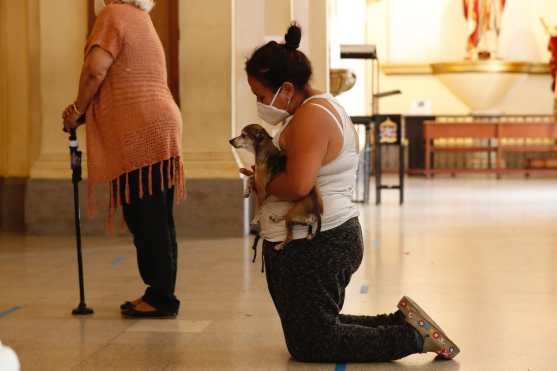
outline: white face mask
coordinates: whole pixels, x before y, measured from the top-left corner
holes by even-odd
[[[102,11],[106,6],[105,0],[95,0],[94,9],[96,17],[97,16],[99,16]]]
[[[269,106],[261,102],[257,102],[258,116],[263,120],[269,124],[274,126],[278,124],[283,121],[291,115],[287,110],[278,108],[273,106],[273,102],[274,103],[282,87],[277,90]],[[287,106],[288,109],[291,99],[289,99]]]

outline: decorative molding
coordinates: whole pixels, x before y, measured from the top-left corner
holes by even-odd
[[[231,152],[185,152],[183,156],[186,174],[186,178],[223,178],[227,179],[240,177],[238,170],[238,166]],[[69,159],[69,154],[63,153],[53,153],[49,154],[41,154],[37,160],[33,165],[31,171],[30,178],[35,179],[70,179],[71,173]],[[82,161],[83,177],[87,179],[87,156],[84,152]]]
[[[240,179],[239,167],[235,161],[187,161],[186,159],[184,165],[185,169],[186,179],[196,179],[201,178],[205,179],[209,178],[230,179]]]
[[[432,69],[430,64],[381,64],[381,70],[387,75],[427,75],[432,74]]]
[[[526,73],[536,75],[550,74],[549,65],[546,63],[512,62],[494,61],[479,61],[477,62],[465,61],[459,62],[438,63],[430,64],[382,64],[381,69],[387,75],[427,75],[437,73],[463,73],[467,72],[484,73],[491,73],[495,72],[504,73]]]
[[[30,178],[37,179],[71,179],[71,174],[69,154],[57,153],[51,154],[41,154],[32,166],[30,174]],[[86,159],[86,155],[83,153],[83,175],[85,178],[87,174]]]
[[[188,199],[174,208],[174,217],[179,238],[238,238],[243,236],[245,212],[243,193],[243,181],[238,178],[234,179],[211,178],[207,179],[189,179],[187,185]],[[24,206],[18,206],[25,221],[25,225],[28,233],[38,235],[68,235],[73,233],[74,216],[73,212],[72,187],[71,182],[60,179],[30,179],[25,191],[18,194],[25,196]],[[105,208],[108,203],[108,195],[99,188],[98,197],[99,213],[93,218],[83,218],[82,227],[82,232],[84,236],[105,235]],[[86,185],[82,182],[80,186],[80,199],[86,213]]]
[[[219,152],[212,151],[200,152],[184,152],[183,157],[185,161],[200,161],[204,162],[213,161],[234,161],[234,157],[231,151]]]
[[[202,179],[213,178],[237,179],[240,177],[238,165],[231,150],[224,152],[186,152],[183,154],[186,179],[192,179],[204,178]]]
[[[548,63],[532,63],[531,66],[529,73],[532,74],[536,74],[547,75],[551,73],[550,68]]]
[[[495,60],[490,60],[488,61],[463,61],[455,62],[433,63],[431,66],[434,74],[466,73],[529,73],[531,69],[531,63],[521,62],[506,62]]]

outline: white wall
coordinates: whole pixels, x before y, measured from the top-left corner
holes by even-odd
[[[331,0],[329,4],[330,63],[331,69],[338,68],[347,68],[351,69],[356,73],[357,77],[356,85],[349,91],[339,96],[338,100],[352,115],[365,114],[370,106],[370,97],[367,80],[367,71],[370,65],[369,62],[361,60],[348,60],[340,58],[340,44],[365,44],[367,41],[367,0]]]
[[[542,61],[546,62],[549,58],[549,54],[547,50],[548,39],[538,18],[543,16],[549,24],[557,25],[557,1],[553,0],[513,0],[508,2],[503,19],[503,28],[500,43],[502,57],[506,59],[532,61],[537,62]]]
[[[370,112],[370,98],[369,65],[365,67],[365,62],[335,59],[337,45],[341,43],[358,43],[363,42],[377,45],[381,63],[410,64],[425,64],[442,61],[455,61],[464,59],[466,46],[466,29],[461,0],[333,0],[335,7],[330,19],[331,27],[332,67],[350,67],[355,70],[359,80],[357,86],[351,91],[340,96],[339,99],[352,115]],[[557,0],[509,0],[505,10],[500,41],[500,54],[504,59],[537,62],[547,62],[549,56],[547,52],[547,38],[539,20],[539,16],[544,16],[548,22],[557,25]],[[424,99],[432,101],[433,114],[467,114],[470,110],[432,75],[409,75],[388,76],[381,74],[381,90],[401,89],[404,95],[382,99],[380,107],[381,112],[393,112],[408,113],[413,100]],[[498,110],[508,113],[552,114],[552,96],[549,88],[550,80],[549,75],[532,75],[509,94]]]
[[[238,135],[243,127],[250,123],[258,123],[264,125],[271,133],[275,130],[257,117],[256,98],[251,92],[245,72],[245,62],[251,55],[255,49],[272,39],[282,42],[290,21],[295,20],[302,26],[303,32],[300,49],[307,54],[314,67],[314,75],[312,83],[321,89],[327,88],[329,65],[327,45],[326,0],[233,0],[234,19],[232,29],[233,47],[232,90],[232,101],[233,119],[231,136]],[[245,166],[253,163],[253,157],[243,150],[234,151],[240,165]]]
[[[303,8],[304,15],[302,15],[294,9],[294,20],[297,17],[305,17],[309,23],[305,28],[305,32],[308,37],[309,45],[309,49],[308,56],[312,63],[313,75],[311,83],[314,88],[326,92],[329,90],[330,65],[329,48],[329,31],[328,24],[329,0],[293,0],[294,4],[304,1],[308,1],[309,7]]]
[[[388,33],[388,45],[382,45],[383,55],[383,61],[391,63],[430,63],[434,61],[459,60],[464,57],[466,42],[466,24],[463,14],[462,0],[390,0],[385,2],[386,6],[382,9],[376,6],[370,6],[370,22],[375,24],[380,16],[386,23],[383,30],[373,30]],[[370,38],[377,39],[374,35],[370,34]]]
[[[234,5],[233,37],[233,63],[232,72],[233,70],[231,89],[232,87],[232,128],[231,137],[238,136],[243,127],[249,123],[259,122],[256,111],[255,101],[249,87],[244,70],[245,66],[245,62],[254,49],[254,45],[261,43],[265,32],[264,23],[265,3],[258,0],[243,0],[239,1],[233,1]],[[246,165],[253,162],[253,158],[244,151],[232,150],[240,167]]]
[[[257,116],[256,103],[256,99],[252,93],[248,84],[245,71],[245,62],[250,57],[254,50],[264,42],[265,32],[265,17],[260,15],[265,15],[265,2],[258,0],[240,0],[235,2],[234,36],[234,51],[233,82],[232,86],[233,90],[233,100],[235,125],[233,125],[233,130],[232,135],[236,135],[240,133],[242,127],[249,123],[259,123],[260,119]]]
[[[436,61],[460,60],[464,57],[466,45],[466,27],[461,0],[390,0],[384,2],[388,9],[385,17],[387,25],[384,31],[388,33],[390,41],[386,61],[393,63],[428,63]],[[507,2],[503,15],[503,22],[500,39],[500,53],[503,59],[540,62],[547,60],[547,38],[539,20],[539,16],[544,16],[548,22],[557,23],[557,0],[512,0]],[[384,17],[375,5],[370,5],[370,22],[374,23],[378,21],[377,17]]]

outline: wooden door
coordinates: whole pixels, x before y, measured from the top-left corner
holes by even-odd
[[[167,65],[169,87],[177,104],[180,105],[180,100],[179,59],[179,27],[178,23],[179,5],[179,0],[157,0],[156,5],[153,9],[150,15],[156,28],[165,50]]]
[[[168,85],[177,104],[180,105],[180,89],[179,66],[179,26],[178,22],[179,6],[179,0],[157,0],[156,5],[150,14],[152,20],[161,40],[165,51],[166,57],[168,76]],[[95,19],[94,10],[94,0],[88,0],[89,12],[89,29],[91,29]]]

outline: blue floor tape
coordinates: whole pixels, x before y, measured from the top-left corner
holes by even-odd
[[[15,306],[5,311],[1,312],[0,313],[0,318],[5,317],[9,315],[22,308],[21,306]]]
[[[125,257],[121,256],[116,257],[113,261],[112,266],[115,267],[119,266],[125,259]]]
[[[344,363],[338,363],[337,365],[336,363],[335,371],[345,371],[346,369],[346,364]]]

